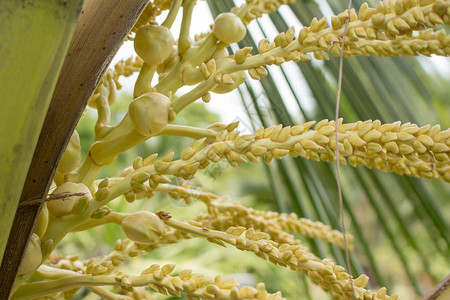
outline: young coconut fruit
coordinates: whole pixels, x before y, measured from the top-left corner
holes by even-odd
[[[141,27],[137,30],[136,35],[134,41],[134,47],[136,52],[140,58],[142,58],[145,63],[154,66],[156,66],[164,62],[171,55],[174,42],[174,39],[170,31],[167,27],[163,26],[153,25],[149,24]]]
[[[80,162],[81,158],[81,152],[80,139],[78,134],[76,130],[74,130],[66,149],[63,154],[57,169],[60,173],[68,173],[72,171],[77,168]]]
[[[144,136],[151,136],[160,133],[168,124],[170,117],[171,102],[170,99],[162,94],[155,92],[151,92],[142,95],[131,102],[129,106],[129,116],[137,132]]]
[[[227,44],[236,43],[242,40],[246,33],[246,28],[244,24],[240,18],[236,15],[232,13],[220,13],[216,18],[213,27],[213,32],[216,37],[221,41]]]
[[[165,231],[165,225],[163,221],[156,215],[147,211],[139,211],[125,217],[122,221],[121,225],[122,229],[127,237],[131,240],[135,242],[146,244],[153,244],[158,242]]]
[[[23,275],[32,272],[39,267],[43,259],[42,255],[41,242],[39,237],[37,234],[33,233],[25,251],[25,253],[21,263],[18,270],[18,275]]]
[[[52,200],[47,202],[47,207],[50,213],[51,213],[57,217],[60,217],[71,213],[74,206],[80,201],[88,201],[92,199],[92,196],[87,186],[81,183],[65,182],[57,187],[52,194],[54,195],[66,193],[72,194],[75,193],[80,193],[85,194],[80,196],[72,196],[56,200]]]

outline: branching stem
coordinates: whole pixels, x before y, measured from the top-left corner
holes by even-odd
[[[173,24],[173,23],[175,20],[179,10],[181,6],[182,0],[177,0],[173,1],[168,14],[166,18],[162,24],[161,25],[166,27],[170,29]]]
[[[202,128],[198,128],[186,126],[178,125],[172,125],[170,124],[166,126],[166,127],[162,132],[157,135],[160,136],[173,136],[188,137],[194,139],[200,139],[205,137],[209,139],[215,139],[217,134],[215,131],[207,129]]]
[[[178,53],[182,56],[185,52],[190,46],[189,33],[191,25],[192,13],[196,3],[196,0],[184,0],[183,7],[183,17],[178,42]]]

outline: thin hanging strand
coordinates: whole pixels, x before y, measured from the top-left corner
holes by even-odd
[[[353,280],[350,261],[348,246],[346,235],[343,201],[341,188],[340,171],[339,153],[338,140],[338,122],[339,114],[340,98],[342,82],[343,72],[343,55],[345,38],[347,31],[348,24],[350,16],[350,11],[352,3],[352,0],[349,0],[347,12],[348,14],[345,23],[340,53],[339,62],[338,84],[336,104],[335,115],[335,133],[336,145],[335,149],[336,161],[336,174],[338,193],[340,213],[340,217],[341,229],[343,233],[346,263],[347,270],[350,276],[350,282],[352,293],[353,300],[357,300],[356,299],[353,283]]]

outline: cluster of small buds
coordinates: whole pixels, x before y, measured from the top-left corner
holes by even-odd
[[[340,118],[338,128],[338,143],[340,151],[340,162],[345,163],[344,156],[352,166],[363,165],[410,176],[427,178],[450,182],[450,168],[449,164],[450,144],[450,129],[441,131],[439,124],[432,127],[428,125],[420,127],[414,124],[397,122],[384,124],[377,120],[343,124]],[[216,150],[216,154],[226,153],[231,165],[249,160],[257,162],[256,157],[264,156],[264,161],[268,163],[274,158],[279,159],[289,154],[294,157],[301,156],[310,159],[328,161],[335,160],[334,150],[336,146],[334,121],[325,120],[318,122],[313,131],[310,129],[316,122],[310,122],[292,127],[279,125],[266,128],[260,128],[252,135],[240,135],[236,132],[232,132],[225,135],[218,135],[217,142],[209,146],[211,150]],[[239,155],[237,153],[244,154],[245,158]]]
[[[209,219],[212,224],[221,225],[222,229],[226,229],[223,225],[233,226],[232,224],[246,227],[247,228],[254,228],[270,234],[272,240],[279,242],[291,244],[298,244],[299,242],[292,237],[288,232],[322,240],[331,244],[335,244],[344,249],[344,244],[343,235],[340,231],[334,230],[331,227],[320,222],[314,222],[308,219],[300,218],[294,213],[288,214],[282,213],[258,211],[251,208],[247,208],[236,202],[232,204],[214,201],[208,205],[208,210],[211,216]],[[347,234],[348,245],[350,249],[353,247],[353,235]],[[222,219],[217,218],[219,214],[223,214],[224,218]]]
[[[197,34],[194,35],[194,42],[198,42],[205,39],[205,38],[209,36],[210,32],[208,31],[209,32],[204,32]],[[210,29],[212,29],[212,25],[210,25]]]
[[[122,194],[124,194],[126,200],[131,203],[138,199],[153,197],[155,189],[161,184],[166,184],[171,182],[171,179],[159,174],[164,174],[170,164],[173,163],[172,160],[174,153],[170,152],[159,160],[155,162],[158,154],[152,154],[143,160],[141,157],[137,157],[134,162],[133,165],[123,170],[119,179],[114,179],[114,184],[107,189],[113,189],[116,186],[120,185],[124,180],[127,182],[119,193],[115,192],[111,197],[109,190],[105,192],[107,196],[103,197],[102,196],[100,201],[108,201]],[[149,170],[150,167],[154,170]]]
[[[266,226],[269,224],[263,220],[252,215],[250,215],[246,218],[238,218],[229,214],[225,213],[226,214],[220,215],[203,214],[198,216],[193,222],[198,222],[194,223],[188,222],[192,225],[198,226],[202,226],[216,230],[225,231],[229,228],[235,226],[241,226],[244,228],[253,228],[262,232],[266,233],[270,235],[270,239],[278,243],[283,244],[288,244],[295,245],[300,244],[300,241],[296,239],[293,235],[283,231],[277,226]]]
[[[137,171],[145,166],[149,166],[153,165],[157,157],[157,154],[152,154],[143,161],[142,162],[142,158],[138,158],[133,165],[133,169],[135,170],[134,174],[131,179],[130,185],[137,198],[141,198],[143,196],[148,197],[152,197],[152,190],[150,189],[155,189],[159,184],[164,183],[169,183],[172,181],[170,179],[164,176],[156,174],[151,175],[144,171]],[[167,155],[159,160],[157,164],[154,166],[156,170],[163,171],[165,164],[168,164],[173,156],[173,151]],[[127,197],[127,202],[133,202],[136,198]],[[135,163],[140,160],[141,165]],[[148,181],[148,185],[144,184]]]
[[[85,274],[99,275],[106,274],[111,274],[115,273],[119,265],[120,265],[127,260],[132,257],[136,257],[141,255],[145,252],[138,248],[136,244],[129,240],[125,240],[123,241],[119,240],[115,242],[114,250],[109,254],[104,256],[97,262],[92,258],[85,263]]]
[[[399,37],[395,40],[381,41],[361,41],[357,42],[357,49],[352,49],[353,53],[357,51],[366,56],[371,55],[380,57],[383,56],[387,57],[392,56],[416,56],[419,54],[427,56],[434,54],[444,56],[450,55],[447,45],[450,43],[450,36],[447,36],[444,29],[437,31],[430,30],[420,31],[417,36],[403,36]],[[335,55],[338,53],[332,53]]]
[[[340,55],[344,21],[349,15],[349,22],[348,37],[345,41],[344,55],[348,57],[355,55],[393,56],[403,55],[407,56],[436,54],[445,56],[449,55],[449,37],[443,29],[437,32],[425,31],[426,28],[433,28],[439,24],[450,22],[447,10],[449,6],[448,2],[442,0],[434,1],[400,1],[379,2],[377,8],[371,8],[364,2],[359,11],[359,19],[354,9],[350,10],[350,14],[346,11],[331,18],[331,27],[325,28],[327,24],[327,18],[313,19],[310,26],[302,28],[294,42],[294,27],[290,28],[286,33],[282,32],[276,36],[273,43],[269,43],[267,39],[261,40],[258,44],[259,54],[255,56],[246,63],[244,63],[250,56],[249,54],[243,55],[243,49],[238,50],[235,55],[236,64],[240,65],[239,69],[247,69],[252,78],[257,79],[264,75],[264,70],[260,69],[261,74],[257,74],[256,69],[265,65],[280,65],[286,61],[306,61],[311,59],[306,53],[313,53],[316,59],[329,59],[328,50],[335,56]],[[419,35],[412,35],[412,31],[418,31]]]
[[[266,290],[264,284],[260,283],[254,288],[246,286],[239,288],[239,283],[233,279],[222,282],[222,276],[218,275],[213,279],[208,278],[201,274],[195,273],[188,269],[180,272],[178,276],[169,276],[173,271],[176,265],[170,264],[162,266],[154,264],[142,272],[141,276],[150,277],[154,279],[147,285],[150,290],[165,295],[171,295],[176,297],[180,297],[181,293],[185,293],[190,300],[210,299],[256,299],[273,300],[284,299],[279,292],[270,295]]]
[[[194,300],[207,299],[241,299],[282,300],[281,292],[271,294],[267,292],[263,283],[257,284],[256,288],[246,286],[240,287],[238,282],[234,278],[223,282],[222,275],[217,275],[214,279],[208,278],[201,274],[193,273],[189,269],[180,271],[178,276],[169,276],[175,270],[175,264],[169,264],[162,266],[155,264],[144,270],[140,276],[127,275],[113,270],[111,258],[116,257],[119,253],[123,256],[133,256],[132,251],[136,252],[135,256],[140,252],[136,244],[125,241],[120,243],[116,244],[114,257],[110,256],[102,262],[108,262],[109,264],[94,265],[92,260],[86,263],[85,270],[79,270],[80,275],[87,274],[91,275],[92,283],[94,283],[97,276],[102,275],[104,279],[106,275],[111,274],[114,278],[114,285],[118,286],[121,294],[129,295],[123,299],[151,299],[149,294],[139,288],[146,285],[150,291],[166,295],[171,295],[180,298],[182,293],[186,294],[188,299]],[[74,262],[79,263],[84,269],[84,264],[77,257],[73,257],[64,261],[60,259],[53,265],[57,268],[69,270],[74,270]],[[118,297],[118,294],[101,289],[95,290],[101,294]],[[79,288],[70,289],[70,294],[66,294],[68,300],[73,297]]]
[[[142,59],[137,56],[132,56],[125,60],[121,60],[115,64],[113,69],[108,69],[102,77],[92,95],[89,100],[89,106],[96,108],[95,101],[101,96],[102,86],[107,86],[110,91],[109,93],[108,102],[110,106],[115,100],[115,92],[112,90],[121,90],[122,86],[119,81],[120,76],[126,77],[130,77],[136,72],[140,71],[143,63]],[[112,84],[114,81],[114,85]]]
[[[116,84],[117,89],[120,90],[122,87],[118,80],[120,76],[127,77],[128,77],[139,71],[142,67],[143,62],[142,59],[137,56],[134,56],[129,58],[125,60],[120,61],[114,65],[114,69],[112,73],[112,78]]]
[[[238,50],[234,56],[235,65],[229,63],[233,58],[223,58],[216,62],[215,59],[210,59],[196,67],[192,67],[188,64],[183,64],[183,70],[175,68],[182,76],[182,82],[186,84],[196,84],[205,79],[213,92],[228,92],[238,86],[245,78],[242,70],[248,70],[250,76],[257,80],[267,75],[267,70],[262,66],[273,64],[278,65],[290,60],[297,61],[310,59],[304,52],[313,52],[315,57],[319,59],[328,59],[328,54],[323,50],[330,50],[332,54],[339,55],[342,26],[348,14],[350,18],[349,29],[349,35],[344,53],[350,55],[362,54],[366,55],[389,56],[402,54],[407,56],[421,54],[427,55],[434,54],[445,55],[449,38],[442,30],[437,32],[423,31],[426,27],[432,27],[436,24],[448,22],[447,10],[449,5],[446,1],[438,0],[436,1],[392,1],[388,4],[380,2],[376,8],[370,8],[365,4],[361,6],[359,14],[360,21],[355,11],[345,12],[332,18],[331,23],[332,27],[325,29],[326,23],[326,18],[314,19],[309,27],[305,27],[299,32],[298,39],[294,41],[295,32],[293,26],[285,33],[280,33],[271,44],[265,39],[259,42],[258,47],[260,54],[253,56],[249,54],[251,48],[245,48]],[[91,150],[92,160],[101,165],[109,163],[117,153],[109,153],[111,149],[116,149],[104,141],[95,143]],[[110,80],[114,79],[119,73],[130,74],[137,68],[140,61],[129,60],[117,66],[117,72],[111,72]],[[273,10],[287,1],[258,1],[248,4],[247,12],[260,5]],[[143,140],[139,137],[135,137],[133,132],[122,144],[136,144]],[[208,89],[199,95],[193,93],[194,99],[189,99],[190,102],[200,97],[207,103],[210,99]],[[404,25],[398,33],[391,27],[400,23]],[[411,35],[412,30],[419,30],[419,35]],[[392,34],[396,34],[394,40],[389,40]],[[189,93],[179,98],[187,97],[191,97]],[[100,93],[94,93],[94,99]],[[220,64],[227,65],[221,69]],[[180,109],[173,107],[176,111]],[[409,24],[407,29],[405,24]]]
[[[126,261],[134,257],[140,256],[161,246],[175,243],[183,239],[188,239],[192,237],[189,234],[172,229],[168,229],[166,233],[162,235],[160,241],[156,244],[143,244],[132,241],[128,239],[122,240],[117,240],[114,246],[114,250],[110,253],[101,257],[100,259],[96,259],[92,258],[86,261],[80,261],[78,255],[68,256],[64,258],[56,254],[52,254],[45,262],[46,265],[56,268],[66,270],[70,270],[82,274],[102,275],[109,274],[113,274],[117,272],[117,268]]]
[[[138,157],[133,166],[123,173],[123,178],[110,187],[99,188],[96,195],[106,202],[124,193],[128,202],[133,202],[136,198],[151,197],[160,184],[168,184],[172,181],[163,175],[171,175],[191,180],[198,169],[203,169],[211,163],[226,159],[234,168],[240,163],[252,162],[257,164],[262,156],[267,164],[274,158],[279,159],[287,155],[325,161],[335,161],[335,126],[334,121],[322,120],[315,126],[314,130],[310,129],[316,122],[310,122],[300,125],[283,127],[281,125],[258,129],[254,134],[241,135],[235,129],[238,123],[226,124],[214,124],[209,129],[217,132],[215,142],[207,144],[205,138],[200,139],[182,152],[180,160],[172,160],[175,154],[171,153],[156,161],[157,154],[152,154],[144,160]],[[441,131],[439,124],[433,127],[429,125],[419,127],[415,124],[395,122],[390,124],[382,124],[377,120],[343,124],[340,118],[338,138],[340,150],[340,162],[346,163],[345,157],[352,166],[362,165],[368,167],[418,177],[450,182],[450,168],[449,163],[450,147],[450,129]],[[94,214],[101,217],[110,212],[104,207]],[[109,188],[115,191],[110,196]]]
[[[62,258],[62,256],[58,254],[51,254],[48,259],[44,262],[44,264],[54,268],[56,268],[64,270],[68,270],[83,274],[86,272],[86,265],[80,260],[78,255],[73,255]]]
[[[240,7],[235,7],[230,11],[237,14],[242,14],[242,19],[244,23],[248,24],[253,20],[260,17],[264,14],[267,14],[276,11],[281,5],[291,4],[295,2],[295,0],[248,0],[247,3]]]
[[[154,22],[155,18],[160,15],[162,11],[169,9],[172,2],[172,0],[156,0],[148,3],[141,14],[133,27],[127,37],[127,40],[133,40],[133,35],[132,37],[131,33],[136,33],[137,30],[141,27],[151,23],[152,22]]]
[[[203,228],[187,223],[177,221],[171,218],[164,220],[166,224],[176,229],[207,238],[208,241],[219,244],[228,243],[243,251],[249,251],[264,259],[268,259],[272,263],[306,274],[312,281],[327,291],[334,297],[340,299],[352,299],[352,290],[350,280],[350,275],[346,273],[344,268],[335,264],[332,260],[326,259],[321,260],[309,251],[306,247],[299,245],[279,244],[272,240],[268,239],[270,235],[264,232],[256,232],[253,228],[247,229],[244,227],[229,227],[226,233]],[[353,281],[354,291],[356,299],[390,299],[394,300],[399,299],[398,295],[390,296],[386,296],[386,289],[384,288],[376,292],[364,289],[368,282],[368,276],[362,275]]]
[[[234,89],[246,79],[242,71],[247,69],[250,77],[257,80],[267,75],[267,70],[262,66],[273,64],[278,65],[290,60],[298,61],[310,59],[304,52],[314,52],[315,58],[326,59],[329,55],[323,50],[329,50],[335,55],[339,55],[342,25],[348,14],[345,12],[333,18],[331,23],[332,27],[324,29],[327,23],[325,17],[319,20],[313,19],[310,27],[304,27],[300,32],[296,41],[294,38],[295,33],[293,27],[284,33],[280,33],[271,44],[265,39],[259,42],[258,47],[260,54],[254,56],[250,55],[251,48],[246,47],[237,51],[233,58],[228,57],[217,60],[211,59],[194,68],[185,63],[182,72],[182,82],[186,84],[195,84],[207,80],[194,89],[192,93],[188,93],[173,102],[173,109],[169,107],[169,121],[174,118],[175,111],[182,109],[187,101],[191,102],[200,97],[207,103],[210,99],[209,91],[221,93]],[[447,49],[449,38],[442,30],[437,32],[423,31],[426,26],[430,27],[430,20],[448,20],[447,11],[448,3],[440,1],[423,1],[419,4],[414,1],[405,2],[397,1],[397,5],[391,4],[379,4],[375,10],[364,4],[360,10],[360,21],[354,10],[350,11],[349,38],[347,42],[345,53],[383,56],[403,54],[408,56],[420,53],[425,55],[436,54],[445,54],[443,49]],[[121,145],[128,144],[128,148],[140,142],[157,133],[153,127],[159,130],[165,126],[158,127],[147,125],[142,128],[142,122],[135,121],[141,114],[138,108],[134,114],[130,107],[130,116],[136,129],[128,126],[118,126],[109,132],[126,132]],[[102,165],[110,163],[118,154],[127,149],[116,149],[117,141],[98,140],[90,149],[91,159],[95,164]],[[419,30],[419,35],[411,35],[403,32],[398,34],[395,40],[388,40],[390,23],[396,24],[403,20],[412,23],[410,15],[420,20],[409,30]],[[131,74],[138,66],[140,61],[129,60],[117,66],[117,72],[110,71],[110,76],[106,78],[111,81],[121,73],[125,75]],[[229,152],[227,157],[233,166],[237,160],[243,162],[235,152]],[[186,176],[203,166],[192,165],[187,167]],[[94,93],[93,99],[102,95],[100,89],[100,93]],[[205,90],[199,94],[195,93],[196,89]],[[111,92],[104,96],[108,97],[115,94]],[[380,19],[380,15],[384,16],[381,23]],[[278,1],[276,5],[285,4]],[[144,136],[136,135],[135,131]],[[249,5],[253,7],[258,3]],[[209,88],[204,88],[205,83]],[[351,38],[354,32],[355,38]],[[403,9],[398,8],[399,4]]]
[[[425,39],[423,35],[418,37],[411,35],[413,31],[421,31],[427,28],[434,28],[437,24],[450,23],[449,15],[447,10],[449,6],[448,2],[441,0],[433,1],[397,0],[399,1],[379,2],[376,8],[371,8],[365,3],[359,8],[359,20],[354,8],[331,18],[331,28],[323,29],[326,25],[326,17],[320,20],[314,19],[310,27],[304,27],[299,34],[298,41],[303,47],[302,52],[314,52],[316,59],[328,59],[328,55],[324,55],[324,50],[329,50],[334,56],[339,56],[342,36],[342,27],[349,16],[348,38],[345,42],[344,55],[348,57],[354,55],[396,56],[400,54],[409,56],[421,54],[425,55],[436,54],[445,56],[449,54],[447,49],[449,39],[444,30],[434,36],[429,33]]]
[[[317,221],[315,222],[305,218],[299,218],[295,213],[287,214],[279,214],[275,212],[258,212],[263,214],[266,218],[275,220],[276,224],[280,226],[282,231],[286,231],[306,236],[313,238],[317,238],[326,242],[337,245],[342,248],[345,248],[344,242],[343,235],[340,231],[334,230],[329,226]],[[353,243],[354,239],[352,235],[347,233],[346,235],[348,246],[350,250],[353,248]]]
[[[447,10],[449,3],[441,0],[433,1],[403,1],[380,2],[376,9],[370,8],[365,4],[361,6],[359,20],[354,8],[349,13],[345,12],[333,17],[331,21],[331,27],[325,28],[328,22],[325,17],[319,20],[314,18],[310,26],[301,29],[296,40],[294,27],[277,35],[271,44],[266,38],[258,43],[259,54],[250,55],[251,47],[240,49],[232,56],[221,59],[224,65],[220,66],[217,60],[215,73],[205,68],[189,66],[183,74],[183,82],[191,84],[203,82],[193,90],[174,101],[174,109],[177,113],[188,104],[200,98],[207,103],[210,99],[209,91],[221,93],[233,90],[245,79],[242,72],[246,70],[253,79],[258,80],[268,74],[265,65],[280,65],[287,61],[307,61],[311,59],[306,53],[313,53],[316,59],[330,59],[327,51],[336,56],[340,55],[344,21],[349,15],[348,36],[344,45],[344,56],[349,57],[355,55],[398,56],[429,55],[434,54],[448,56],[450,50],[448,46],[450,39],[444,30],[436,32],[426,31],[425,28],[434,28],[436,24],[448,22]],[[236,14],[248,12],[252,4],[236,9]],[[402,9],[397,11],[390,8],[401,5]],[[414,36],[412,32],[420,32]],[[267,4],[272,1],[262,1]]]
[[[193,198],[197,199],[205,203],[209,203],[219,198],[219,196],[208,192],[204,192],[200,189],[193,188],[193,183],[189,181],[184,180],[180,180],[179,185],[165,184],[161,184],[153,190],[166,193],[171,197],[176,200],[181,199],[187,204],[191,203]]]
[[[269,233],[272,239],[280,243],[297,244],[299,243],[289,232],[295,233],[314,238],[318,238],[332,244],[344,247],[343,238],[342,233],[336,230],[332,230],[330,226],[322,224],[321,222],[314,222],[303,218],[299,219],[295,214],[280,214],[273,212],[268,212],[258,211],[251,208],[247,208],[237,203],[225,204],[226,198],[218,196],[212,193],[204,192],[200,190],[192,189],[192,185],[187,181],[181,181],[179,185],[161,184],[153,191],[165,192],[175,199],[183,199],[188,205],[193,197],[200,200],[208,205],[208,214],[199,216],[195,221],[200,222],[210,228],[218,230],[225,230],[232,226],[243,226],[247,228],[254,228]],[[353,245],[353,237],[348,235],[350,249]],[[219,213],[224,215],[219,217]]]
[[[105,72],[104,76],[102,76],[93,93],[89,99],[88,104],[88,106],[95,108],[97,107],[96,103],[99,98],[102,97],[102,89],[106,88],[105,87],[105,86],[109,86],[110,82],[107,77],[112,78],[111,74],[112,76],[113,70],[109,69]]]
[[[146,245],[133,242],[130,240],[125,240],[123,241],[119,240],[115,242],[114,250],[109,254],[104,256],[99,260],[92,258],[86,261],[79,260],[79,256],[77,255],[68,256],[64,258],[57,254],[53,254],[45,261],[45,265],[63,270],[68,270],[76,272],[80,274],[103,275],[108,274],[113,274],[117,272],[117,268],[128,259],[139,256],[145,253]]]
[[[211,163],[226,159],[234,168],[240,163],[252,162],[259,163],[259,157],[264,157],[265,163],[270,163],[273,158],[280,159],[287,155],[294,157],[302,157],[319,161],[335,161],[335,126],[334,121],[329,121],[325,119],[316,124],[314,130],[310,129],[316,122],[308,122],[302,125],[288,126],[284,127],[280,125],[266,128],[260,128],[253,134],[240,135],[238,131],[234,131],[236,124],[225,125],[221,124],[216,124],[210,128],[218,127],[216,141],[203,147],[207,138],[198,139],[191,147],[186,148],[181,154],[181,160],[173,160],[172,152],[154,163],[156,155],[141,161],[142,166],[122,179],[131,185],[120,192],[132,200],[134,194],[147,191],[153,192],[152,188],[156,188],[158,184],[171,182],[164,175],[172,175],[186,179],[191,179],[198,169],[203,169]],[[433,127],[429,125],[419,127],[415,124],[395,122],[388,124],[382,124],[377,120],[343,124],[340,118],[338,128],[338,143],[340,151],[340,162],[346,163],[345,157],[352,166],[362,165],[370,168],[374,167],[378,169],[416,177],[421,177],[443,181],[450,182],[450,129],[441,131],[439,124]],[[144,179],[148,180],[152,179],[155,183],[148,186],[144,185]],[[145,172],[149,175],[140,175]]]

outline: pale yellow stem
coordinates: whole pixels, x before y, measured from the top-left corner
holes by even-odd
[[[186,126],[178,125],[174,125],[168,124],[163,131],[158,134],[158,136],[175,136],[188,137],[194,139],[200,139],[205,137],[209,139],[215,139],[217,134],[215,131],[207,129],[202,128],[198,128]]]
[[[135,84],[134,90],[133,97],[136,98],[146,93],[152,92],[154,90],[151,86],[151,82],[154,74],[156,70],[156,66],[152,66],[145,63],[143,63],[141,70]]]
[[[173,24],[173,23],[175,20],[179,10],[181,6],[182,0],[174,0],[171,5],[169,13],[164,21],[161,25],[166,27],[170,29]]]
[[[191,25],[192,13],[194,8],[196,4],[196,0],[184,0],[183,7],[183,17],[181,25],[181,28],[178,41],[178,52],[181,56],[190,46],[189,33]]]

